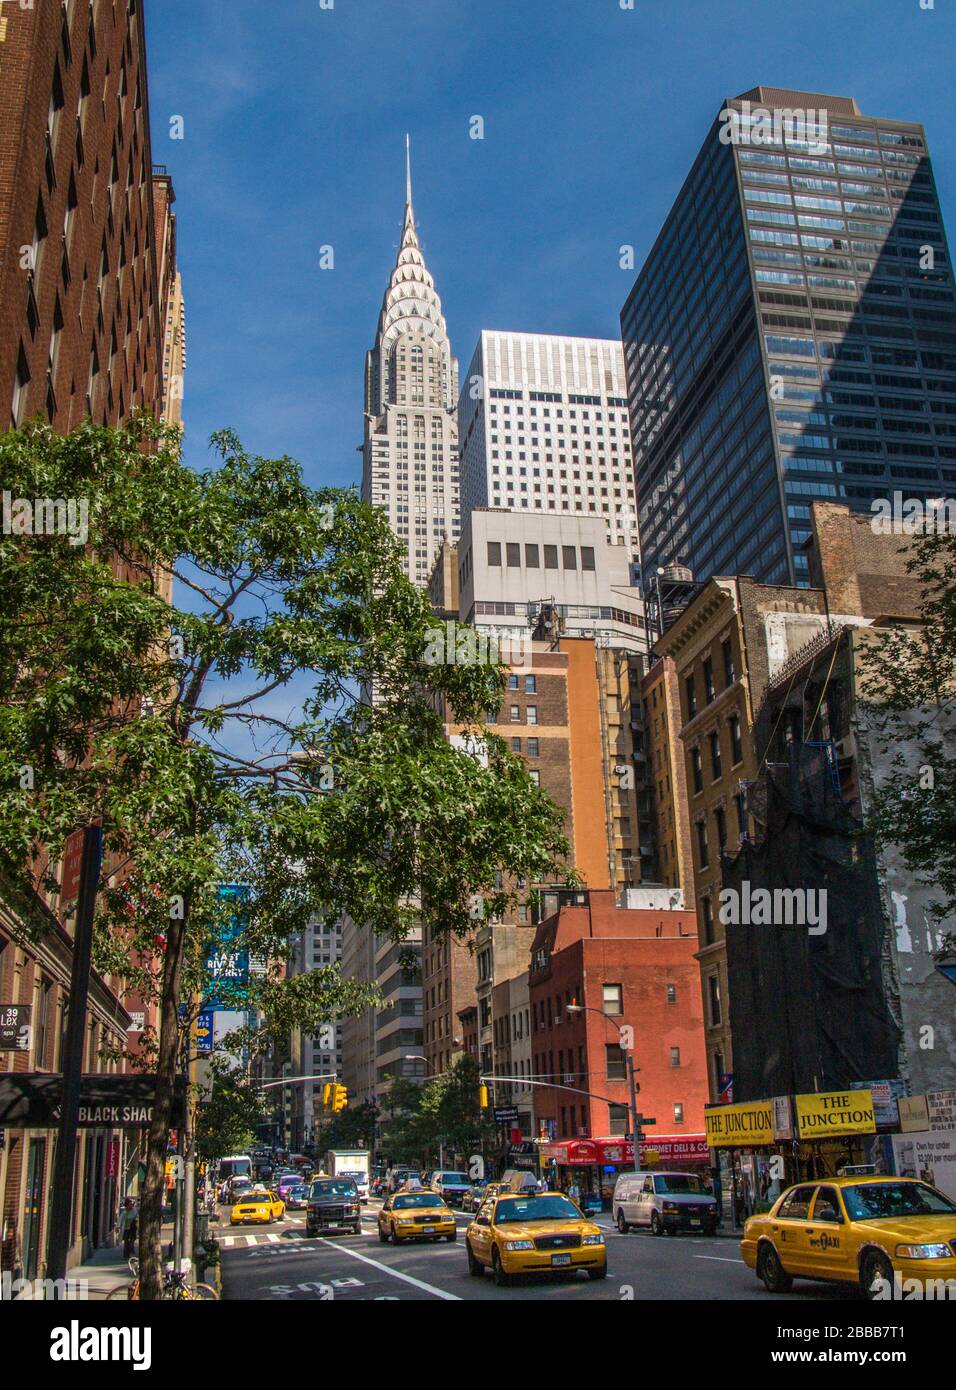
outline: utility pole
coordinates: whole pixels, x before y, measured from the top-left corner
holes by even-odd
[[[641,1126],[644,1117],[638,1113],[636,1093],[635,1070],[631,1051],[627,1051],[626,1056],[629,1085],[631,1125],[633,1137],[633,1150],[634,1172],[640,1174],[640,1141],[642,1137]]]
[[[48,1258],[48,1278],[65,1282],[72,1224],[72,1205],[77,1147],[80,1094],[91,964],[94,909],[102,862],[102,827],[88,825],[84,830],[79,892],[73,943],[73,954],[66,1034],[63,1051],[62,1094],[52,1189]]]

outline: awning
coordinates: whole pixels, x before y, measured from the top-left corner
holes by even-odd
[[[151,1124],[155,1090],[155,1076],[121,1073],[117,1074],[88,1074],[81,1077],[80,1104],[78,1128],[142,1128]],[[0,1076],[0,1128],[54,1128],[58,1127],[62,1097],[62,1075],[45,1073],[7,1073]],[[176,1077],[170,1128],[178,1128],[186,1124],[185,1078]]]
[[[633,1141],[613,1138],[556,1141],[540,1146],[544,1161],[554,1160],[559,1164],[567,1166],[581,1166],[598,1165],[603,1166],[632,1165],[634,1160]],[[641,1158],[653,1151],[661,1163],[676,1162],[709,1162],[709,1150],[705,1135],[663,1136],[640,1141]]]

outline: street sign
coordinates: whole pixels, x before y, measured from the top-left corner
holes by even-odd
[[[0,1051],[8,1050],[26,1052],[30,1051],[32,1036],[30,1022],[32,1005],[0,1005]]]
[[[207,1054],[212,1053],[214,1046],[214,1025],[215,1011],[211,1009],[203,1009],[198,1016],[196,1024],[196,1049],[198,1054]]]
[[[518,1117],[517,1107],[494,1107],[493,1112],[495,1122],[501,1124],[516,1122]]]

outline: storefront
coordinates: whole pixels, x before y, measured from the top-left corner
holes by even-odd
[[[622,1172],[633,1171],[634,1147],[632,1141],[615,1138],[555,1141],[541,1145],[541,1161],[549,1184],[566,1191],[576,1185],[584,1209],[609,1209],[616,1177]],[[642,1170],[688,1171],[704,1176],[710,1160],[710,1152],[704,1135],[660,1136],[640,1143],[640,1165]]]

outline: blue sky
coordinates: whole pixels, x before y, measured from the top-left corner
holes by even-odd
[[[186,457],[197,468],[211,460],[205,443],[213,429],[229,426],[256,452],[296,456],[312,484],[348,484],[359,478],[364,363],[397,247],[404,194],[404,131],[411,130],[415,203],[420,233],[464,375],[481,327],[617,337],[619,311],[634,277],[617,264],[620,244],[633,244],[639,267],[723,98],[761,83],[855,96],[863,112],[925,123],[948,224],[955,200],[954,21],[949,0],[924,11],[917,0],[804,0],[798,7],[741,0],[639,0],[625,11],[618,0],[336,0],[329,10],[318,0],[146,0],[153,159],[174,176],[187,316]],[[319,269],[321,246],[333,246],[335,269]],[[473,115],[484,117],[485,139],[468,138]],[[173,116],[184,118],[184,140],[168,137]]]

